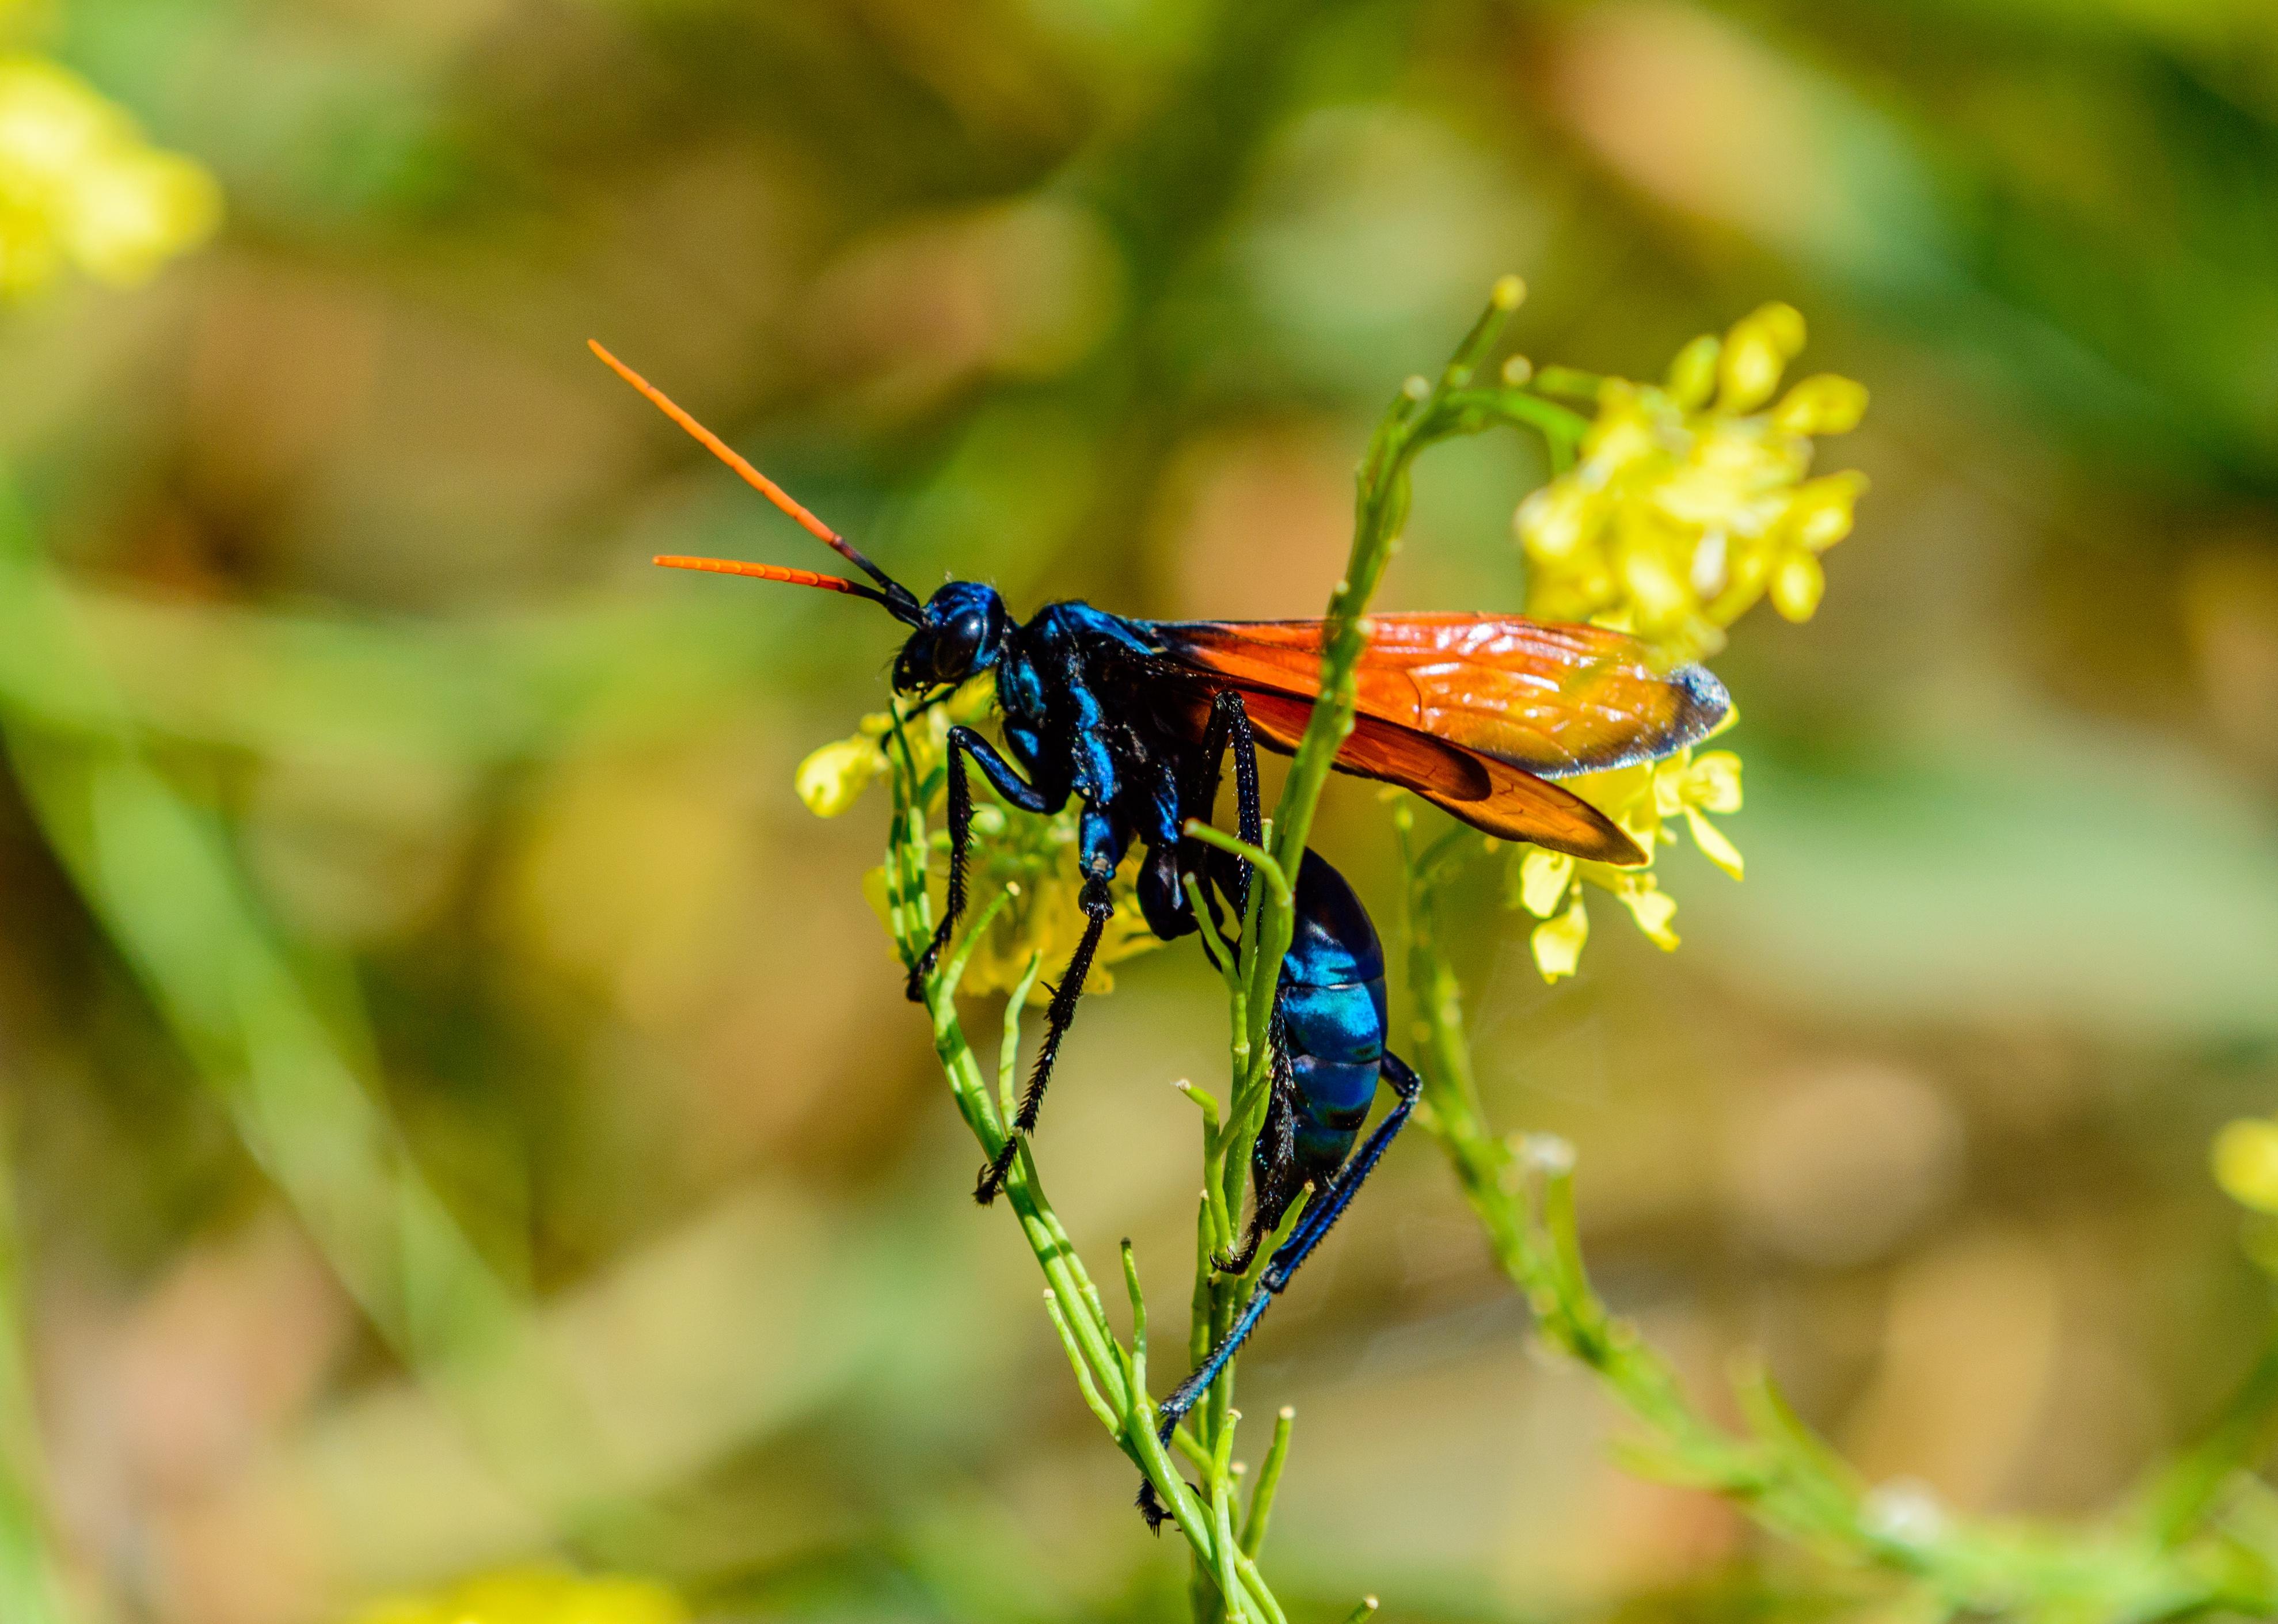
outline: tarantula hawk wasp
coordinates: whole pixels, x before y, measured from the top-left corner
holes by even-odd
[[[1239,835],[1253,846],[1262,839],[1255,749],[1296,750],[1319,693],[1324,622],[1144,621],[1064,601],[1017,622],[993,586],[952,580],[921,600],[596,341],[596,356],[776,505],[875,584],[760,563],[662,555],[654,563],[825,589],[875,601],[910,630],[891,670],[897,693],[924,697],[992,673],[1009,757],[967,725],[948,732],[946,908],[906,989],[913,1001],[964,911],[972,808],[968,762],[1013,808],[1048,816],[1077,801],[1083,934],[1053,993],[1031,1076],[1003,1146],[978,1176],[976,1199],[992,1201],[1037,1113],[1112,904],[1109,884],[1135,840],[1142,846],[1136,895],[1149,929],[1167,941],[1198,930],[1187,881],[1215,913],[1220,894],[1242,915],[1247,865],[1181,832],[1212,816],[1226,755],[1234,754]],[[1658,670],[1641,644],[1615,631],[1494,614],[1378,614],[1357,672],[1355,726],[1334,761],[1337,770],[1404,786],[1484,832],[1607,863],[1637,865],[1646,855],[1611,818],[1552,780],[1656,759],[1703,738],[1730,709],[1723,686],[1701,666]],[[1165,1441],[1343,1211],[1411,1111],[1420,1084],[1387,1045],[1384,958],[1373,925],[1346,881],[1309,848],[1293,885],[1295,934],[1280,974],[1273,1024],[1275,1089],[1253,1158],[1254,1213],[1236,1255],[1215,1260],[1222,1272],[1242,1272],[1302,1194],[1314,1196],[1227,1335],[1158,1411]],[[1395,1107],[1355,1153],[1379,1082],[1394,1090]],[[1151,1527],[1165,1515],[1149,1487],[1140,1498]]]

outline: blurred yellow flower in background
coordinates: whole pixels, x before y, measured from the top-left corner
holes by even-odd
[[[220,215],[219,190],[210,175],[193,160],[149,146],[129,116],[73,73],[36,56],[0,56],[0,295],[22,295],[48,285],[67,263],[107,283],[130,284],[150,275],[167,259],[198,244],[214,230]]]
[[[467,1580],[449,1590],[424,1597],[385,1599],[355,1615],[355,1624],[685,1624],[687,1609],[672,1591],[653,1582],[617,1576],[585,1576],[555,1569],[516,1569]]]
[[[1003,807],[976,779],[973,842],[967,862],[967,923],[977,921],[1001,894],[1007,901],[970,955],[960,988],[969,992],[1009,992],[1019,985],[1033,956],[1041,951],[1048,970],[1068,961],[1087,923],[1077,903],[1082,884],[1076,846],[1079,808],[1073,801],[1059,814],[1041,818]],[[818,816],[837,816],[852,806],[870,783],[891,769],[891,713],[865,716],[853,736],[821,747],[804,760],[794,776],[799,797]],[[951,725],[982,723],[994,710],[993,678],[983,675],[907,724],[905,731],[918,779],[929,785],[928,820],[934,835],[933,888],[936,910],[944,904],[946,881],[945,775],[940,775]],[[1112,991],[1108,966],[1162,945],[1148,928],[1136,903],[1136,856],[1128,859],[1112,883],[1116,911],[1103,932],[1085,986],[1091,992]],[[883,921],[888,915],[886,872],[882,865],[865,875],[864,892]],[[1047,1002],[1051,991],[1041,979],[1031,987],[1030,1001]]]
[[[2278,1214],[2278,1121],[2268,1117],[2252,1117],[2231,1121],[2216,1135],[2212,1146],[2213,1172],[2218,1184],[2232,1199],[2259,1213]]]
[[[1701,658],[1724,646],[1724,630],[1766,594],[1789,620],[1809,618],[1824,586],[1818,556],[1847,534],[1864,479],[1851,471],[1808,479],[1815,438],[1855,428],[1868,403],[1863,387],[1832,374],[1805,379],[1767,409],[1788,364],[1804,345],[1804,318],[1789,305],[1770,303],[1734,325],[1722,340],[1704,334],[1680,352],[1660,387],[1610,378],[1601,386],[1597,417],[1582,440],[1576,465],[1525,499],[1515,521],[1528,564],[1527,612],[1541,618],[1621,624],[1678,660]]]

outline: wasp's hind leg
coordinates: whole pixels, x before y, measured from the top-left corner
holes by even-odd
[[[1066,790],[1055,796],[1021,778],[1017,770],[974,729],[961,725],[950,729],[947,739],[947,829],[951,858],[944,911],[926,949],[909,969],[905,994],[913,1003],[925,1000],[925,983],[952,937],[967,902],[967,851],[972,822],[972,798],[964,760],[969,755],[1007,803],[1024,811],[1049,816],[1066,802]]]
[[[1279,1296],[1352,1201],[1360,1186],[1408,1119],[1421,1092],[1421,1081],[1403,1061],[1388,1052],[1382,1056],[1380,1077],[1396,1092],[1395,1105],[1352,1159],[1319,1191],[1319,1198],[1303,1214],[1294,1232],[1279,1248],[1236,1321],[1196,1370],[1163,1402],[1158,1411],[1158,1439],[1167,1445],[1178,1426],[1250,1336],[1273,1300]],[[1142,1487],[1137,1506],[1154,1529],[1167,1514],[1149,1482]]]
[[[991,1204],[1002,1186],[1023,1138],[1034,1130],[1059,1046],[1072,1021],[1106,923],[1114,911],[1110,882],[1122,852],[1112,827],[1105,816],[1087,808],[1082,834],[1086,877],[1079,900],[1087,924],[1050,1003],[1045,1032],[1017,1115],[998,1152],[983,1169],[976,1185],[975,1200],[983,1206]]]

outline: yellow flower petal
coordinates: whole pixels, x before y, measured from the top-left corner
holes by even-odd
[[[1687,765],[1690,756],[1689,747],[1655,764],[1652,787],[1655,810],[1658,818],[1674,817],[1686,806],[1687,800]]]
[[[2233,1199],[2257,1211],[2278,1214],[2278,1122],[2267,1118],[2249,1118],[2231,1122],[2218,1133],[2212,1145],[2213,1172],[2218,1184]]]
[[[1858,382],[1835,374],[1818,374],[1795,384],[1770,413],[1774,425],[1787,433],[1804,435],[1830,435],[1848,433],[1857,426],[1868,405],[1868,391]]]
[[[1639,548],[1627,552],[1621,563],[1620,579],[1644,624],[1671,622],[1684,615],[1694,601],[1682,570],[1672,568],[1668,561],[1654,551]]]
[[[1552,983],[1574,974],[1588,935],[1588,919],[1582,898],[1578,894],[1565,914],[1534,928],[1531,940],[1533,957],[1545,981]]]
[[[1808,552],[1793,552],[1783,558],[1774,571],[1769,590],[1775,608],[1785,618],[1800,623],[1812,617],[1824,590],[1824,573],[1816,557]]]
[[[1562,479],[1533,491],[1520,505],[1514,522],[1523,545],[1530,558],[1553,563],[1571,558],[1584,548],[1595,527],[1597,509],[1603,504],[1573,480]]]
[[[1664,951],[1674,951],[1681,943],[1670,923],[1678,907],[1674,900],[1660,890],[1651,876],[1631,872],[1615,890],[1615,895],[1628,909],[1640,931]]]
[[[810,754],[796,770],[794,783],[798,794],[812,813],[822,817],[836,817],[850,808],[876,775],[886,768],[886,758],[875,742],[868,738],[859,736],[825,745]]]
[[[1686,822],[1696,845],[1710,860],[1737,880],[1744,879],[1744,862],[1741,855],[1729,839],[1694,807],[1688,805],[1684,809]]]
[[[1686,803],[1717,814],[1730,814],[1742,809],[1742,763],[1738,755],[1729,750],[1706,751],[1692,760],[1684,773]]]
[[[1555,913],[1574,883],[1576,860],[1570,855],[1532,846],[1525,849],[1519,862],[1520,899],[1528,911],[1539,918],[1548,919]]]

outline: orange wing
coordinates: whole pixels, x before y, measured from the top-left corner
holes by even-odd
[[[1656,671],[1643,644],[1624,634],[1588,625],[1542,623],[1517,617],[1457,614],[1404,614],[1372,616],[1374,632],[1357,670],[1357,705],[1359,714],[1451,742],[1537,777],[1556,778],[1656,759],[1705,736],[1729,710],[1729,698],[1713,676],[1698,665]],[[1174,657],[1245,689],[1311,697],[1317,693],[1324,622],[1311,621],[1147,623],[1146,629]]]
[[[1374,716],[1360,716],[1334,761],[1339,770],[1403,785],[1487,833],[1624,867],[1642,863],[1646,856],[1619,825],[1572,793],[1492,757]],[[1284,752],[1296,750],[1313,708],[1311,697],[1237,684],[1244,696],[1246,709],[1261,742]]]

